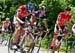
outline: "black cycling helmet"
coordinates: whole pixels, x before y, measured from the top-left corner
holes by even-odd
[[[39,6],[39,10],[46,10],[46,7],[45,6],[41,6],[40,8]]]
[[[70,11],[71,11],[71,8],[69,7],[65,7],[65,9],[63,10]]]

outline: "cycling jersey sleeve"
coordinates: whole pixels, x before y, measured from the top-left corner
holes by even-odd
[[[36,11],[35,14],[36,17],[39,17],[39,11]]]
[[[61,13],[59,13],[58,16],[57,20],[59,21],[61,18]]]
[[[17,15],[20,15],[21,13],[21,9],[18,9],[17,11]]]

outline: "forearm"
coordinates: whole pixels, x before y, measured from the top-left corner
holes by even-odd
[[[46,29],[48,29],[48,27],[47,20],[43,20],[43,22],[45,26]]]
[[[68,22],[71,27],[72,25],[72,24],[70,20],[69,22]]]
[[[2,27],[4,28],[4,21]]]
[[[72,28],[72,24],[70,20],[68,23],[69,23],[70,29]]]
[[[18,15],[16,15],[16,20],[21,23],[25,23],[23,21],[19,19]]]
[[[58,27],[58,29],[61,29],[60,25],[59,25],[61,17],[61,15],[59,13],[56,23]]]
[[[18,22],[23,23],[25,23],[19,18],[20,14],[18,13],[16,13],[15,17]]]
[[[34,21],[35,21],[33,16],[31,16],[30,20],[32,27],[34,25]]]
[[[16,18],[18,22],[23,23],[23,21],[22,21],[18,18]]]
[[[57,20],[56,22],[58,29],[62,29],[61,28],[59,24]]]

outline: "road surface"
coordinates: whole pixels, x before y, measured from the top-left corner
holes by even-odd
[[[8,47],[3,45],[0,45],[0,53],[8,53]],[[38,53],[53,53],[50,51],[44,50],[40,50],[40,52]],[[34,53],[36,53],[37,49],[38,48],[35,48]],[[59,52],[60,53],[65,53],[63,52]],[[17,52],[15,53],[19,53],[21,52]],[[13,51],[10,52],[13,53]],[[55,52],[55,53],[59,53],[57,52]]]

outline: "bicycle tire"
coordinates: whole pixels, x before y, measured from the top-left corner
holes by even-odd
[[[42,37],[40,35],[40,40],[38,48],[37,53],[39,53],[41,45]]]
[[[11,46],[12,48],[11,44],[11,40],[9,40],[8,47],[8,53],[12,53],[9,51],[12,50]]]
[[[21,48],[20,46],[20,51],[21,53],[25,53],[27,51],[23,50],[25,49],[25,41],[26,37],[25,36],[21,45],[20,44]]]
[[[35,43],[32,43],[31,52],[32,53],[34,52],[34,49]]]
[[[12,49],[12,36],[10,36],[10,38],[8,40],[8,53],[12,53],[9,51],[14,49]],[[11,35],[12,35],[12,34],[11,33]]]
[[[16,51],[15,49],[13,53],[16,53]]]

